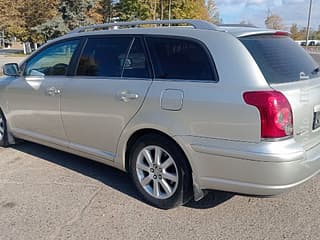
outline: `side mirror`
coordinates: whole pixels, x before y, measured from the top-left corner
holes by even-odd
[[[8,63],[3,66],[3,71],[4,75],[11,76],[19,76],[20,74],[19,67],[17,63]]]

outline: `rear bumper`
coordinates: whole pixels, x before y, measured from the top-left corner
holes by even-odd
[[[186,148],[187,154],[190,161],[197,184],[202,189],[211,189],[242,193],[256,195],[272,195],[281,193],[304,182],[320,172],[320,144],[307,151],[306,151],[292,139],[276,142],[247,143],[213,139],[192,137],[180,137],[176,140],[189,143]]]

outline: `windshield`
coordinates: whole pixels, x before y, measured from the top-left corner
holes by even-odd
[[[283,83],[309,79],[319,76],[319,71],[316,70],[319,66],[309,54],[301,47],[290,38],[286,36],[270,35],[260,35],[258,36],[253,36],[240,38],[240,41],[244,44],[251,54],[260,68],[265,78],[269,84],[276,83]]]

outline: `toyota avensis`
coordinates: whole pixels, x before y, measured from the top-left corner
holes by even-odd
[[[5,77],[0,80],[0,145],[5,146],[15,143],[15,139],[24,139],[83,156],[115,167],[130,173],[134,184],[147,202],[160,208],[171,208],[182,204],[193,198],[197,200],[202,198],[206,189],[214,189],[254,195],[272,195],[280,193],[302,183],[318,173],[320,169],[320,80],[319,67],[313,59],[284,32],[241,25],[215,25],[201,20],[171,20],[106,24],[83,27],[48,43],[20,64],[8,64],[4,66]],[[144,23],[147,27],[139,28]]]

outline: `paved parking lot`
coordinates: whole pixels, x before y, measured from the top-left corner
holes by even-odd
[[[171,210],[165,211],[154,208],[144,203],[137,195],[127,175],[110,167],[73,155],[31,143],[23,143],[11,148],[0,149],[0,239],[38,239],[186,239],[320,239],[320,175],[290,192],[271,198],[258,198],[222,193],[211,192],[204,200]]]
[[[316,53],[318,54],[312,54],[312,55],[316,61],[320,64],[320,53]]]
[[[107,166],[73,155],[31,143],[25,142],[9,148],[0,148],[0,240],[41,239],[220,239],[320,239],[320,176],[315,177],[306,183],[285,194],[269,198],[257,198],[218,192],[210,192],[206,198],[199,202],[166,211],[154,208],[144,203],[138,196],[126,174]]]

